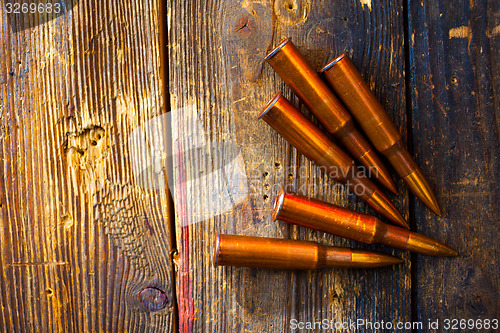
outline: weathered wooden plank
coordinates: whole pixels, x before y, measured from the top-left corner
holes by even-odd
[[[42,17],[33,25],[8,17],[3,9],[0,15],[0,206],[0,332],[17,332],[172,331],[172,268],[169,251],[168,196],[163,183],[147,183],[137,172],[158,168],[151,156],[141,156],[148,151],[142,142],[151,142],[161,134],[163,129],[148,121],[162,114],[162,88],[160,80],[158,5],[156,1],[80,1],[66,2],[67,12],[52,19]],[[141,294],[145,287],[153,288]]]
[[[499,57],[499,1],[429,1],[409,2],[409,28],[411,39],[410,49],[414,148],[417,161],[423,168],[434,186],[444,214],[441,218],[436,217],[417,202],[415,211],[416,227],[423,233],[435,236],[460,252],[460,257],[452,260],[416,256],[416,277],[419,283],[415,293],[415,310],[419,320],[439,319],[442,325],[444,319],[485,319],[499,318],[500,301],[499,292],[499,246],[497,240],[500,231],[498,189],[500,184],[499,157],[498,103],[499,79],[498,65]],[[476,328],[469,331],[480,331]]]
[[[317,189],[316,197],[357,209],[370,211],[354,198],[335,194],[334,183],[319,171],[264,123],[255,119],[261,108],[281,88],[289,98],[291,93],[263,60],[266,53],[284,37],[290,36],[316,68],[320,69],[329,59],[347,49],[402,132],[406,134],[406,120],[402,2],[300,1],[196,1],[188,3],[173,1],[169,8],[169,60],[174,153],[174,195],[177,221],[179,318],[181,330],[205,332],[247,331],[252,332],[291,331],[290,319],[310,321],[324,319],[340,321],[352,319],[410,321],[410,269],[407,254],[393,251],[407,260],[403,266],[380,270],[323,270],[312,272],[285,272],[238,268],[213,268],[211,256],[214,234],[218,232],[317,240],[326,244],[351,245],[391,252],[389,248],[364,246],[321,233],[272,222],[270,214],[277,187],[286,184],[302,193],[312,194]],[[394,200],[407,216],[407,192],[399,181],[400,196]]]

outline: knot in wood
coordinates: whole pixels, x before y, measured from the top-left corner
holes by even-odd
[[[252,31],[256,29],[256,25],[255,20],[251,15],[246,15],[237,19],[235,26],[235,32],[241,37],[248,37],[251,33]]]
[[[161,290],[157,288],[153,287],[148,287],[140,291],[140,299],[142,303],[146,308],[147,310],[152,312],[161,310],[165,308],[168,302],[166,294]]]

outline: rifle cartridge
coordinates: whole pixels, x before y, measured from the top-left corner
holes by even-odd
[[[400,258],[372,251],[326,246],[315,242],[307,241],[284,239],[231,235],[217,234],[215,237],[213,266],[231,266],[256,267],[278,269],[300,269],[307,270],[330,267],[373,268],[397,264],[402,262]]]
[[[385,156],[416,197],[435,213],[440,216],[441,212],[435,195],[427,180],[412,157],[405,147],[400,133],[357,69],[347,54],[345,52],[323,68],[321,72],[329,84],[360,125],[367,136],[378,151]]]
[[[350,190],[369,205],[376,211],[401,226],[408,228],[406,221],[389,199],[367,177],[359,173],[354,160],[335,144],[285,98],[282,94],[278,93],[264,109],[258,117],[265,121],[301,153],[321,167],[325,169],[328,176],[339,182],[346,184]]]
[[[378,171],[375,176],[380,183],[394,193],[398,194],[396,187],[387,169],[365,138],[356,128],[351,116],[330,89],[295,46],[289,37],[267,55],[265,59],[283,80],[295,93],[305,105],[323,125],[329,133],[339,140],[355,159],[368,169],[374,168]]]
[[[443,244],[429,237],[398,227],[386,224],[375,217],[321,201],[294,194],[288,194],[282,189],[275,200],[273,211],[273,219],[317,230],[369,244],[380,243],[396,248],[434,256],[458,256],[457,252]]]

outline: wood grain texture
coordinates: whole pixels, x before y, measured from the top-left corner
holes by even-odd
[[[334,320],[409,321],[452,318],[479,319],[500,317],[498,244],[499,132],[499,3],[494,1],[414,2],[367,0],[353,1],[253,0],[168,1],[168,11],[162,15],[158,1],[67,1],[65,14],[27,20],[0,14],[0,263],[0,332],[122,332],[175,331],[175,301],[179,311],[179,329],[183,332],[290,332],[290,319],[302,321]],[[408,124],[415,158],[436,190],[444,215],[439,219],[409,195],[401,180],[397,181],[400,197],[390,196],[417,231],[444,241],[462,254],[455,260],[411,255],[382,246],[368,246],[271,220],[271,207],[280,186],[361,211],[374,213],[355,197],[336,193],[339,188],[262,121],[256,119],[260,109],[280,90],[315,121],[262,58],[288,35],[317,70],[342,51],[347,51],[405,137]],[[213,236],[218,232],[235,234],[313,240],[324,244],[374,249],[402,257],[406,263],[392,268],[372,270],[327,269],[305,272],[212,267]],[[173,161],[172,183],[176,209],[176,231],[168,222],[171,210],[164,172]],[[162,71],[161,19],[168,20],[168,78]],[[178,251],[173,266],[170,257],[172,238],[177,238]],[[162,93],[169,79],[169,101]]]
[[[498,103],[499,79],[498,65],[499,57],[499,3],[495,1],[462,1],[456,2],[436,1],[409,2],[409,30],[411,38],[410,52],[414,149],[417,160],[435,188],[444,216],[440,218],[433,215],[419,203],[415,203],[415,217],[418,230],[445,242],[460,253],[460,257],[453,260],[442,260],[420,256],[416,257],[416,278],[418,282],[414,300],[416,313],[419,320],[452,318],[465,319],[500,318],[499,246],[497,241],[500,229],[498,188],[500,184],[499,155]]]
[[[280,90],[297,103],[283,83],[263,61],[263,56],[285,37],[290,36],[318,71],[333,56],[348,50],[399,128],[405,133],[406,119],[402,1],[372,2],[371,6],[349,1],[279,1],[171,1],[169,9],[169,63],[172,112],[178,115],[173,123],[174,167],[174,195],[177,221],[179,326],[181,331],[206,332],[289,332],[291,319],[304,320],[410,320],[410,267],[407,254],[380,246],[366,246],[320,233],[271,221],[271,210],[277,189],[284,185],[302,193],[364,211],[371,211],[352,196],[335,195],[335,184],[263,122],[256,119],[261,108]],[[308,272],[286,272],[239,268],[213,268],[212,263],[213,237],[216,232],[248,235],[315,240],[327,244],[372,248],[399,255],[406,260],[405,264],[392,268],[376,270],[323,270]],[[400,209],[408,216],[408,194],[399,180],[400,197],[394,199]],[[206,150],[192,148],[210,146],[215,153],[207,157]],[[223,167],[230,161],[238,160],[239,155],[243,163],[232,163],[230,168]],[[230,188],[225,194],[221,189]]]
[[[143,139],[150,143],[164,131],[156,126],[142,126],[162,113],[162,89],[159,72],[158,5],[156,1],[76,1],[66,3],[68,12],[53,19],[40,18],[38,23],[22,29],[23,22],[11,20],[2,9],[0,17],[0,215],[0,332],[105,332],[172,331],[172,266],[169,253],[168,194],[163,183],[147,183],[135,173],[133,166],[139,163],[146,171],[156,166],[150,156],[141,156],[144,146],[131,139],[141,125]],[[154,288],[144,293],[139,293],[146,287]]]

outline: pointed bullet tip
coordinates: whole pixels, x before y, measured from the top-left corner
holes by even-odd
[[[391,180],[391,182],[392,183],[382,184],[386,186],[386,188],[390,190],[392,194],[399,195],[399,193],[394,183]]]
[[[442,217],[442,213],[439,207],[436,205],[435,209],[433,209],[433,212],[440,217],[441,215]]]
[[[437,202],[437,199],[428,182],[424,176],[420,169],[417,169],[405,177],[403,179],[411,190],[419,200],[423,203],[432,211],[437,215],[441,217],[441,211]]]
[[[451,257],[457,257],[458,255],[457,251],[454,250],[440,242],[434,241],[435,243],[435,254],[436,256]]]
[[[395,185],[391,178],[390,178],[388,174],[384,174],[380,173],[377,178],[378,182],[381,184],[391,192],[397,195],[399,194]]]
[[[429,195],[425,198],[428,200],[422,200],[425,205],[433,212],[438,216],[441,216],[441,210],[437,202],[437,200],[434,195]]]
[[[404,261],[399,258],[391,255],[370,251],[356,250],[352,250],[352,259],[351,263],[359,266],[360,267],[371,268],[387,266],[399,264]]]
[[[377,190],[373,192],[372,196],[366,201],[370,206],[378,212],[383,215],[390,220],[398,225],[403,227],[409,230],[409,227],[405,219],[397,209],[392,203],[381,191],[377,189]]]
[[[395,257],[392,258],[394,258],[393,262],[394,264],[398,264],[403,263],[403,260],[399,258]]]
[[[410,228],[410,227],[407,222],[401,214],[396,210],[394,213],[393,218],[394,218],[393,222],[397,223],[400,226],[404,228],[409,230]]]
[[[401,226],[406,229],[409,230],[410,230],[410,226],[409,225],[406,221],[407,220],[401,219],[400,222]]]
[[[369,177],[374,176],[381,185],[388,189],[393,193],[397,195],[399,194],[395,184],[391,177],[389,172],[374,150],[370,148],[362,157],[358,158],[359,162],[370,170],[370,174],[373,169],[377,172],[372,173]]]
[[[395,257],[387,255],[380,258],[378,259],[380,259],[376,264],[380,265],[381,266],[390,266],[400,264],[404,261],[403,260],[397,257]]]
[[[417,233],[411,232],[407,242],[407,249],[411,251],[417,252],[426,255],[437,256],[454,257],[459,256],[457,252],[446,245],[432,238]]]
[[[385,255],[381,260],[380,262],[386,265],[393,265],[400,264],[404,261],[403,260],[397,257],[388,255]]]
[[[399,226],[408,230],[410,230],[410,226],[408,224],[405,220],[402,220],[398,223],[400,224]]]
[[[458,256],[458,252],[452,249],[447,247],[447,251],[443,251],[442,254],[444,256],[452,257],[456,257]]]

